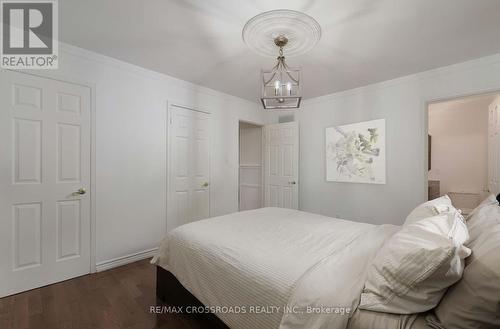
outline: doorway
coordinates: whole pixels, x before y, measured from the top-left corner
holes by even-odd
[[[466,215],[472,211],[489,193],[498,193],[498,179],[499,165],[498,161],[499,129],[500,93],[467,97],[434,103],[428,105],[428,200],[433,199],[446,194],[451,198],[454,205]]]
[[[261,208],[263,205],[263,169],[262,126],[240,121],[239,124],[239,211]]]

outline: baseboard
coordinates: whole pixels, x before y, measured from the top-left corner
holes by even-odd
[[[155,248],[147,250],[128,255],[109,260],[97,263],[96,266],[96,272],[100,272],[124,265],[144,259],[153,257],[158,249],[159,248]]]

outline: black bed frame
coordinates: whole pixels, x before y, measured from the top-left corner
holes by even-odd
[[[157,265],[156,284],[156,298],[162,303],[170,306],[183,307],[184,309],[189,306],[199,307],[204,305],[200,301],[185,288],[182,285],[173,274]],[[203,328],[212,329],[230,329],[227,325],[214,314],[210,313],[191,314],[186,315],[191,317],[196,318],[203,322]]]

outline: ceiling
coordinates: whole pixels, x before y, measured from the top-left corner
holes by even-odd
[[[357,87],[500,52],[498,33],[500,29],[500,0],[494,0],[273,0],[238,1],[232,0],[64,0],[59,2],[59,34],[62,41],[191,82],[257,102],[260,94],[259,77],[260,69],[273,67],[275,60],[257,55],[250,51],[241,39],[241,31],[247,20],[262,12],[275,9],[291,9],[305,12],[315,18],[322,27],[322,37],[316,47],[307,54],[286,59],[290,66],[303,66],[304,97],[309,98]]]

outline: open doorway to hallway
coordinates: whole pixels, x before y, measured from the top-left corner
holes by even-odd
[[[499,193],[498,187],[499,159],[499,143],[500,119],[499,115],[500,107],[500,93],[461,98],[447,101],[430,104],[428,108],[428,139],[429,147],[428,196],[430,200],[446,194],[452,199],[453,204],[460,208],[465,215],[475,208],[488,193]]]
[[[240,122],[239,125],[239,211],[255,209],[263,207],[263,159],[262,136],[262,126],[252,124],[245,122]]]

